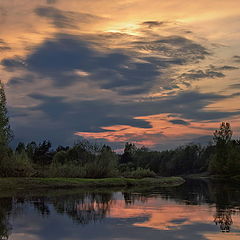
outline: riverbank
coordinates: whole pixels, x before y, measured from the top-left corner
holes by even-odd
[[[114,178],[92,179],[68,178],[0,178],[0,191],[7,190],[21,190],[41,189],[52,188],[56,189],[73,188],[83,188],[87,187],[91,188],[102,187],[117,187],[140,186],[145,186],[168,187],[173,187],[178,186],[184,183],[186,181],[180,177],[163,177],[161,178],[148,178],[140,179],[118,178]]]
[[[181,176],[185,179],[189,179],[204,180],[219,181],[221,181],[226,182],[224,181],[235,183],[240,183],[240,175],[211,175],[211,174],[207,172],[203,172],[205,173],[192,174]]]

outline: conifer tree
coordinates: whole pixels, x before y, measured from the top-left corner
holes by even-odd
[[[0,146],[6,146],[9,144],[13,137],[12,131],[10,127],[9,121],[7,108],[6,103],[6,97],[4,88],[4,84],[3,84],[0,79]]]

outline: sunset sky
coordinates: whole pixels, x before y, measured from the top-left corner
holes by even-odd
[[[121,149],[126,141],[156,149],[170,148],[190,142],[208,143],[214,129],[218,128],[221,121],[227,121],[231,123],[236,138],[240,133],[240,0],[201,0],[197,1],[183,0],[158,1],[154,0],[32,0],[0,0],[0,78],[6,85],[9,113],[15,136],[15,142],[22,141],[27,142],[48,139],[55,145],[68,145],[83,137],[91,140],[110,144],[116,149]]]

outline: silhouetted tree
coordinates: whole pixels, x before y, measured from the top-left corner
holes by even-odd
[[[37,163],[43,166],[46,165],[50,164],[52,160],[52,155],[50,151],[51,145],[50,141],[47,141],[45,140],[36,147],[32,158],[34,163]]]
[[[9,122],[8,113],[6,105],[6,97],[3,84],[0,79],[0,145],[8,145],[11,140],[12,140],[13,136],[12,130],[11,130]]]
[[[31,143],[27,144],[26,149],[26,153],[27,151],[28,156],[32,161],[34,156],[34,155],[37,148],[37,146],[36,142],[32,141]]]
[[[230,123],[226,122],[222,122],[219,129],[217,130],[215,130],[213,139],[216,144],[217,145],[221,145],[221,146],[226,144],[230,142],[232,137],[233,132],[231,128]]]
[[[136,153],[137,148],[136,148],[135,144],[131,143],[128,143],[128,141],[125,145],[124,153],[122,155],[120,161],[120,163],[126,163],[133,162],[135,153]]]
[[[17,145],[15,152],[16,150],[17,153],[21,153],[25,151],[25,144],[21,142]]]
[[[213,139],[216,144],[216,150],[213,156],[212,157],[209,168],[210,168],[211,173],[223,175],[235,175],[240,173],[240,147],[237,141],[231,140],[231,139],[233,132],[229,123],[222,122],[219,129],[214,132],[214,136]]]
[[[56,149],[56,152],[65,151],[69,150],[69,146],[64,147],[64,146],[59,145]]]
[[[12,208],[12,198],[0,198],[0,239],[5,240],[7,240],[9,236],[11,228],[10,224],[9,223],[9,213],[11,212]]]

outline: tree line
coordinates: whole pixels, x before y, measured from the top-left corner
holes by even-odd
[[[196,173],[209,172],[210,174],[235,176],[240,174],[240,140],[232,140],[233,132],[229,123],[221,123],[220,128],[213,133],[213,142],[206,146],[202,146],[197,144],[189,144],[172,150],[158,151],[154,151],[144,147],[139,148],[133,143],[126,143],[123,154],[118,154],[113,151],[110,146],[97,144],[93,144],[86,140],[80,141],[69,147],[59,146],[55,149],[53,149],[50,141],[46,140],[40,143],[32,142],[25,144],[20,142],[14,150],[8,146],[13,137],[13,133],[10,127],[6,103],[6,98],[4,89],[4,85],[0,82],[0,177],[65,177],[98,178],[119,176],[137,178],[164,176],[183,175]]]

